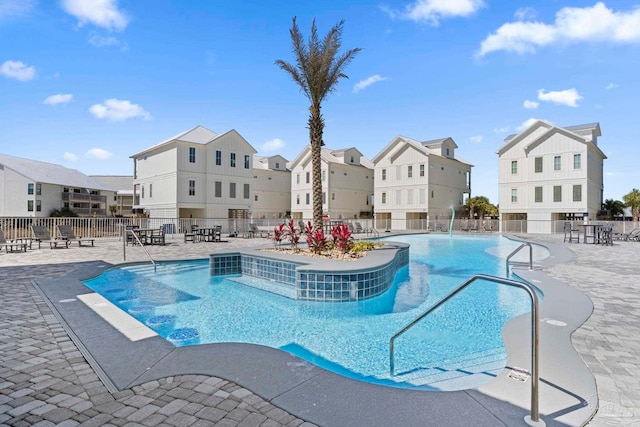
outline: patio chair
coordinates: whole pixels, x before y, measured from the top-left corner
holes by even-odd
[[[164,225],[163,225],[159,227],[159,231],[158,234],[151,234],[150,241],[151,245],[165,245],[165,241],[166,229]]]
[[[28,243],[20,241],[7,241],[2,230],[0,230],[0,248],[4,247],[6,252],[6,253],[18,251],[26,252]]]
[[[268,234],[268,232],[262,230],[255,224],[250,224],[250,230],[253,234],[253,236],[266,237]]]
[[[84,238],[81,236],[77,237],[74,233],[73,227],[69,225],[57,225],[58,234],[58,238],[71,242],[75,241],[79,243],[79,247],[82,246],[82,243],[91,243],[91,246],[94,246],[95,239],[91,238]]]
[[[365,230],[362,226],[360,222],[355,222],[354,225],[354,232],[357,233],[364,233],[365,231]]]
[[[565,222],[563,227],[564,229],[564,237],[563,242],[567,242],[568,239],[569,243],[570,243],[574,241],[578,243],[579,243],[580,239],[579,234],[579,229],[571,222]]]
[[[33,240],[38,241],[38,248],[40,249],[42,243],[49,243],[51,249],[58,248],[58,244],[62,245],[66,248],[68,248],[70,243],[68,240],[60,239],[52,239],[48,229],[46,226],[40,226],[32,225],[31,227],[33,235]]]

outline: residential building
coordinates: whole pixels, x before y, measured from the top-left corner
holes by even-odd
[[[423,229],[428,220],[434,220],[452,217],[452,209],[459,210],[471,193],[471,171],[472,165],[458,157],[455,150],[459,147],[451,137],[420,142],[403,136],[397,136],[374,157],[373,162],[375,170],[375,206],[376,228],[409,229]]]
[[[497,152],[499,159],[499,207],[504,231],[513,231],[509,228],[517,224],[517,231],[533,233],[551,233],[563,225],[559,221],[588,218],[595,219],[603,201],[603,162],[607,157],[598,146],[598,138],[601,134],[599,122],[574,126],[560,127],[543,120],[539,120],[518,134],[507,136],[505,143]],[[515,221],[511,226],[509,221]]]
[[[134,160],[134,211],[143,210],[148,217],[165,218],[248,218],[252,203],[251,196],[251,186],[253,182],[253,155],[257,152],[237,131],[233,130],[219,134],[201,126],[197,126],[130,157]]]
[[[277,155],[268,157],[254,156],[253,165],[253,173],[254,181],[252,187],[252,206],[251,211],[253,220],[266,219],[275,219],[284,218],[291,213],[291,172],[287,166],[288,161],[284,157]]]
[[[336,150],[321,148],[321,168],[323,211],[325,216],[332,220],[370,218],[373,212],[372,199],[374,185],[373,164],[355,148],[350,148]],[[309,220],[313,219],[313,203],[311,146],[306,146],[291,164],[291,213],[293,218]]]
[[[133,200],[133,176],[92,175],[90,177],[97,180],[106,186],[118,190],[113,200],[107,200],[107,211],[109,215],[113,215],[121,217],[127,217],[132,216]],[[111,210],[115,208],[115,212]]]
[[[106,216],[108,201],[112,200],[117,192],[108,186],[74,169],[51,163],[16,157],[0,154],[0,216],[11,217],[49,217],[52,211],[66,207],[83,217]]]

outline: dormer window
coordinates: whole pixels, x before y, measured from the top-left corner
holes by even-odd
[[[446,156],[449,157],[450,155],[450,148],[446,148]]]
[[[355,159],[354,156],[351,156],[350,159],[350,163],[354,163]]]

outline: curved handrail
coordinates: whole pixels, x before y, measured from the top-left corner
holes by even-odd
[[[154,272],[158,271],[157,270],[157,265],[156,261],[152,258],[148,251],[144,246],[139,238],[139,237],[135,231],[136,230],[129,230],[125,229],[124,231],[123,246],[123,258],[126,262],[126,237],[128,232],[132,233],[131,234],[138,243],[140,246],[144,251],[154,267]]]
[[[506,261],[506,276],[510,275],[509,274],[509,262],[512,257],[520,251],[523,247],[528,246],[529,248],[529,270],[533,270],[533,248],[530,242],[524,242],[516,249],[510,254],[507,256]]]
[[[391,337],[389,342],[390,362],[390,375],[394,377],[394,341],[417,323],[458,293],[477,280],[485,280],[497,283],[520,288],[526,290],[530,297],[532,305],[531,326],[532,333],[531,338],[531,403],[530,418],[534,425],[543,426],[545,422],[539,419],[539,401],[538,397],[539,383],[539,334],[538,327],[539,323],[538,302],[538,298],[534,288],[530,284],[509,279],[481,274],[478,274],[471,277],[438,301],[436,303],[397,332]]]

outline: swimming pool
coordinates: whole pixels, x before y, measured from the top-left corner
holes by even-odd
[[[461,282],[474,274],[481,273],[504,277],[504,258],[520,244],[501,237],[450,237],[441,235],[406,235],[391,238],[411,245],[409,265],[398,272],[390,289],[380,296],[365,301],[329,303],[296,300],[248,286],[247,282],[260,280],[236,276],[210,277],[207,260],[161,264],[155,274],[152,267],[137,265],[110,270],[85,284],[178,346],[202,343],[237,342],[260,344],[284,350],[322,367],[349,377],[380,384],[429,389],[447,389],[466,388],[487,381],[505,365],[506,357],[500,333],[505,321],[529,310],[529,299],[524,291],[485,282],[475,284],[454,298],[396,341],[396,376],[389,376],[389,337]],[[544,252],[536,248],[536,257],[544,256]]]

